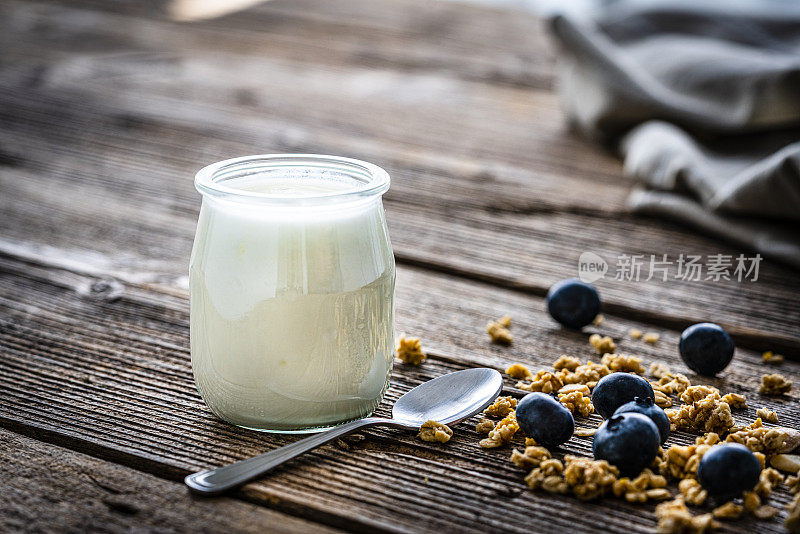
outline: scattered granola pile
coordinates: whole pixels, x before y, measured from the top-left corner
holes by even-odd
[[[594,333],[588,341],[601,358],[599,363],[561,354],[553,363],[552,369],[532,370],[519,362],[506,368],[507,375],[517,380],[516,389],[552,395],[575,416],[588,417],[595,412],[591,397],[592,390],[601,378],[615,372],[626,372],[649,377],[658,407],[668,408],[679,402],[675,408],[665,410],[673,430],[687,431],[699,434],[693,445],[674,445],[660,450],[652,465],[634,478],[620,477],[619,469],[605,461],[571,455],[559,459],[529,436],[525,438],[525,451],[513,450],[509,460],[527,473],[525,481],[529,487],[557,494],[571,494],[582,500],[592,500],[609,494],[631,502],[666,501],[655,507],[659,533],[701,533],[722,527],[718,520],[732,520],[748,515],[760,519],[770,519],[778,513],[778,509],[764,503],[783,478],[778,469],[794,472],[786,481],[795,497],[787,508],[789,514],[786,525],[790,532],[800,532],[800,495],[797,471],[800,467],[800,456],[781,454],[800,446],[800,431],[786,428],[764,427],[763,422],[778,424],[777,413],[762,407],[757,410],[758,419],[746,426],[737,426],[731,410],[747,410],[747,399],[740,393],[729,392],[723,395],[716,387],[691,383],[687,376],[674,372],[664,363],[654,362],[647,371],[640,357],[616,353],[617,345],[610,336]],[[718,443],[742,443],[755,454],[762,467],[757,486],[737,499],[722,503],[704,514],[693,514],[688,506],[707,507],[713,500],[697,479],[697,471],[704,454]],[[512,442],[520,428],[516,418],[517,398],[503,395],[487,408],[475,427],[476,432],[487,436],[479,441],[481,448],[496,448]],[[763,375],[759,391],[760,395],[781,395],[790,391],[793,383],[780,374]],[[506,316],[487,324],[487,331],[493,343],[510,344],[513,340],[510,332],[511,318]],[[451,429],[430,420],[420,430],[420,439],[445,442],[453,435]],[[400,339],[397,357],[413,363],[417,352],[424,361],[418,338]],[[653,344],[659,342],[660,334],[633,328],[627,333],[631,338]],[[764,364],[783,363],[783,356],[766,351],[762,357]],[[576,428],[573,436],[590,437],[596,433],[596,428]],[[678,495],[673,497],[667,486],[670,479],[677,482]],[[592,323],[598,327],[604,319],[598,314]]]
[[[428,420],[421,426],[418,437],[424,441],[431,442],[438,442],[445,443],[451,439],[453,432],[448,426],[436,421]]]
[[[787,379],[782,375],[778,374],[768,374],[762,376],[761,385],[758,392],[763,395],[779,395],[787,393],[791,390],[792,382]]]
[[[531,489],[541,489],[548,492],[561,494],[572,493],[582,500],[592,500],[600,497],[613,489],[619,475],[617,468],[604,461],[599,461],[570,455],[566,455],[563,461],[552,458],[550,452],[543,447],[530,446],[522,453],[515,449],[512,453],[510,460],[519,467],[530,471],[524,479]]]
[[[511,316],[504,316],[496,321],[492,321],[487,324],[487,331],[493,343],[503,344],[507,345],[513,343],[513,338],[509,330],[511,323]]]
[[[514,449],[509,460],[528,473],[524,479],[530,488],[558,494],[571,494],[582,500],[593,500],[608,494],[632,502],[667,501],[657,507],[658,531],[663,533],[706,532],[722,526],[717,520],[731,520],[749,515],[759,519],[770,519],[779,509],[764,503],[782,479],[778,469],[765,466],[767,460],[800,444],[800,433],[786,428],[764,427],[762,421],[777,423],[775,411],[760,408],[756,421],[746,426],[736,426],[731,410],[747,409],[747,400],[744,395],[732,392],[722,395],[717,388],[709,385],[693,385],[685,375],[673,372],[664,363],[653,363],[648,370],[657,405],[666,408],[679,401],[677,408],[666,410],[673,429],[700,433],[693,445],[674,445],[660,452],[652,465],[635,478],[620,478],[619,471],[607,462],[569,455],[560,459],[528,437],[524,452]],[[594,334],[589,341],[602,356],[600,364],[561,354],[553,363],[553,369],[532,370],[521,364],[510,365],[507,375],[520,381],[515,386],[525,391],[537,391],[552,394],[575,416],[589,417],[594,411],[590,394],[599,379],[613,372],[627,372],[645,376],[646,371],[641,358],[612,352],[616,349],[611,338]],[[759,481],[753,491],[742,494],[741,499],[723,503],[704,514],[693,515],[688,506],[708,507],[712,500],[696,478],[702,456],[713,446],[725,442],[742,443],[755,453],[763,467]],[[501,420],[497,424],[484,418],[475,429],[489,435],[479,443],[484,448],[498,447],[512,441],[519,428],[515,418],[516,398],[501,397],[484,412]],[[766,384],[770,391],[787,391],[791,384],[779,375],[767,375]],[[800,530],[800,497],[790,503],[790,523]],[[597,429],[578,428],[573,435],[580,437],[592,436]],[[669,479],[677,481],[679,493],[675,499],[666,485]],[[776,462],[791,469],[794,463],[781,457]]]
[[[396,352],[398,359],[407,364],[419,365],[421,363],[426,359],[426,354],[422,351],[420,338],[408,337],[401,335],[397,341]]]

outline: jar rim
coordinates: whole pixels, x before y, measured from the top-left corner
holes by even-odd
[[[196,189],[203,195],[241,202],[280,205],[308,205],[327,204],[360,199],[381,195],[388,190],[390,183],[389,175],[383,168],[368,162],[346,157],[315,154],[265,154],[238,157],[220,161],[206,166],[198,171],[194,181]],[[277,194],[253,191],[229,186],[224,183],[226,179],[282,168],[312,169],[342,173],[362,185],[338,191],[303,194]]]

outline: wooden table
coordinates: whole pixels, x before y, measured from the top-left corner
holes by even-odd
[[[772,349],[795,359],[800,353],[800,284],[797,273],[766,258],[756,282],[698,282],[670,280],[616,281],[610,275],[597,283],[604,299],[605,322],[582,333],[561,330],[545,313],[543,297],[551,283],[575,274],[579,254],[592,250],[611,262],[620,255],[749,253],[680,225],[626,214],[624,203],[631,186],[615,156],[569,132],[553,89],[553,56],[539,22],[530,14],[424,0],[280,0],[200,23],[170,22],[163,1],[136,2],[3,0],[0,11],[0,531],[133,530],[172,531],[262,531],[643,532],[654,529],[653,505],[631,505],[611,497],[594,503],[529,491],[509,457],[511,447],[482,450],[472,424],[455,425],[455,437],[446,445],[423,443],[407,432],[377,429],[320,449],[228,497],[209,500],[190,496],[180,480],[190,472],[248,457],[296,439],[239,430],[214,418],[194,390],[189,359],[187,266],[200,199],[191,182],[197,168],[220,159],[253,153],[308,152],[348,155],[378,163],[388,169],[394,181],[385,201],[397,263],[397,331],[421,336],[430,358],[418,368],[397,364],[381,415],[409,387],[446,372],[470,366],[504,368],[513,361],[546,368],[561,353],[590,358],[589,333],[600,332],[619,339],[620,350],[685,371],[677,355],[676,341],[683,327],[705,319],[723,324],[737,341],[736,360],[713,384],[748,396],[749,410],[736,416],[741,424],[754,420],[756,407],[776,408],[784,425],[799,427],[798,397],[767,398],[754,392],[765,369],[759,352]],[[507,348],[490,344],[484,330],[487,320],[512,314],[515,343]],[[783,531],[781,519],[731,522],[727,531]],[[655,346],[628,338],[631,326],[662,334]],[[573,438],[563,450],[589,455],[592,440]],[[788,360],[779,370],[800,385],[800,364]],[[789,497],[783,486],[771,501],[782,509]],[[694,436],[677,432],[669,443],[689,443]]]

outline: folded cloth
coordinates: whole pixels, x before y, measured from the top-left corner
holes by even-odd
[[[587,16],[555,15],[548,22],[559,46],[559,91],[570,120],[586,135],[617,145],[624,159],[625,173],[641,182],[645,190],[635,189],[627,202],[633,211],[673,217],[800,269],[800,232],[796,230],[800,215],[800,3],[771,0],[747,0],[707,3],[697,0],[690,3],[622,0],[604,6]]]

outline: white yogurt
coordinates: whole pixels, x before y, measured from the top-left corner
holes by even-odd
[[[190,266],[192,364],[197,388],[212,411],[225,420],[241,426],[265,430],[294,431],[328,426],[370,414],[381,400],[388,383],[393,357],[393,318],[394,264],[380,194],[356,198],[349,194],[359,185],[338,173],[281,169],[224,180],[226,189],[242,192],[242,197],[204,194]],[[324,203],[313,200],[328,197]]]

